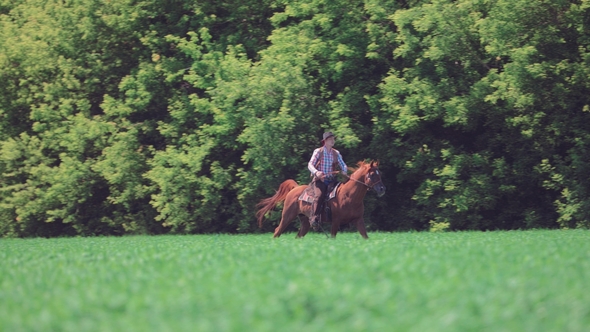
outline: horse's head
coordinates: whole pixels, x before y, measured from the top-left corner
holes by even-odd
[[[378,197],[385,195],[386,188],[382,181],[382,174],[378,167],[378,162],[372,161],[370,164],[369,170],[365,177],[365,183],[368,187],[376,192]]]
[[[359,162],[360,168],[356,171],[360,173],[354,181],[362,183],[369,189],[373,189],[377,193],[378,197],[384,196],[386,188],[382,181],[382,174],[378,167],[378,162],[372,161],[371,163]]]

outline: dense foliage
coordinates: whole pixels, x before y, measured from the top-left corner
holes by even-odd
[[[379,1],[375,0],[252,0],[230,1],[133,0],[119,1],[90,0],[0,0],[0,236],[37,236],[227,232],[254,232],[254,203],[270,195],[286,177],[308,182],[307,162],[323,131],[332,129],[338,136],[337,146],[350,166],[362,159],[380,159],[389,193],[380,199],[368,194],[366,219],[373,230],[572,228],[590,226],[590,93],[590,1],[488,0]]]

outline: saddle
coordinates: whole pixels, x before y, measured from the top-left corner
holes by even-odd
[[[316,197],[320,197],[321,193],[320,189],[316,187],[315,182],[316,181],[312,181],[299,197],[299,200],[304,201],[311,204],[315,201]],[[326,202],[336,197],[336,192],[341,183],[337,182],[336,184],[331,184],[328,189],[328,193],[326,198]]]
[[[341,183],[339,182],[332,184],[327,188],[328,193],[327,193],[325,201],[321,202],[315,203],[317,204],[325,205],[321,208],[325,209],[327,221],[330,222],[332,221],[332,212],[330,206],[326,204],[329,200],[333,199],[336,195],[337,190]],[[316,187],[314,180],[303,192],[299,197],[299,199],[313,205],[316,200],[321,194],[320,189]]]

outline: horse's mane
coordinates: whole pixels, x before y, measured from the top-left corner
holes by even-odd
[[[364,160],[360,160],[362,161],[357,162],[357,167],[349,167],[348,169],[353,173],[361,169],[367,168],[367,169],[371,167],[371,162],[365,162]],[[377,162],[374,163],[377,164]]]

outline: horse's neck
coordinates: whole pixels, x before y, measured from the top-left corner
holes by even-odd
[[[354,173],[350,180],[342,186],[343,191],[346,191],[350,196],[354,198],[353,201],[361,203],[365,196],[367,192],[367,187],[361,180],[363,176],[359,176],[360,179],[354,178],[353,180]]]

